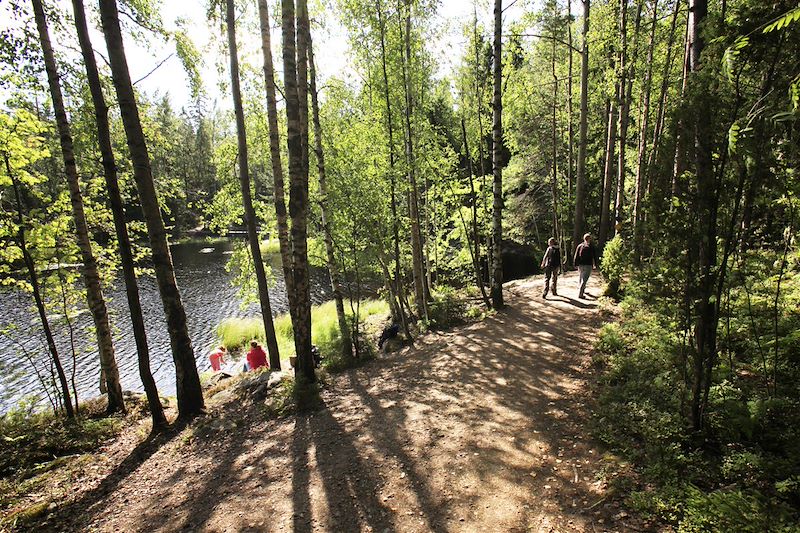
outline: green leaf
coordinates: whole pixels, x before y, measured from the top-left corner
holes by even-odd
[[[729,153],[733,154],[737,152],[736,151],[737,145],[741,131],[741,127],[737,121],[730,128],[728,134],[728,147]]]
[[[773,22],[767,25],[762,31],[765,34],[782,29],[793,23],[800,21],[800,6],[798,6],[783,15]]]

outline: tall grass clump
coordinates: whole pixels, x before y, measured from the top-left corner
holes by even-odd
[[[311,307],[312,343],[318,346],[323,357],[330,360],[340,357],[342,346],[342,341],[334,301],[330,301]],[[227,318],[216,327],[217,340],[233,352],[246,347],[248,342],[253,338],[263,343],[265,339],[263,323],[260,317]],[[287,361],[295,353],[291,316],[287,313],[276,316],[273,320],[280,354],[283,361]],[[365,300],[360,303],[359,314],[360,323],[372,316],[390,313],[388,304],[381,300]],[[349,302],[345,302],[345,308],[348,321],[352,324],[353,317]]]
[[[216,330],[217,337],[220,343],[224,345],[229,351],[235,351],[245,347],[250,340],[255,339],[264,342],[265,336],[263,322],[260,317],[254,317],[242,318],[236,317],[224,319],[217,327]]]

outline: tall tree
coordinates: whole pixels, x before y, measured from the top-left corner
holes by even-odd
[[[313,47],[313,43],[310,33],[310,28],[306,26],[307,34],[310,92],[312,107],[312,119],[313,123],[320,198],[321,221],[326,250],[326,256],[332,291],[334,297],[338,323],[342,340],[342,355],[346,358],[352,357],[352,344],[345,314],[340,275],[336,260],[332,234],[332,218],[329,205],[324,154],[322,140],[322,130],[319,113],[319,108]]]
[[[472,231],[474,242],[474,249],[468,244],[476,283],[481,293],[482,298],[487,308],[491,308],[491,302],[486,292],[481,274],[480,265],[480,254],[478,220],[477,207],[477,197],[474,185],[474,173],[470,150],[469,151],[468,139],[466,129],[465,120],[462,116],[461,122],[462,138],[467,162],[470,184],[471,207],[472,213]],[[467,230],[462,215],[462,223],[468,240],[469,233]]]
[[[502,48],[502,0],[495,0],[494,7],[493,67],[493,152],[492,156],[493,168],[493,253],[491,293],[493,306],[496,310],[504,307],[502,287],[503,280],[502,251],[502,210],[503,206],[502,187]]]
[[[415,294],[415,303],[419,318],[427,319],[428,314],[425,270],[419,208],[419,194],[417,181],[412,124],[413,109],[414,103],[413,99],[411,70],[412,66],[411,43],[411,0],[405,0],[405,9],[398,9],[398,14],[403,50],[401,54],[401,63],[403,75],[403,86],[405,99],[404,118],[404,134],[406,157],[406,171],[409,184],[409,214],[411,225],[412,266]]]
[[[683,114],[681,112],[675,126],[675,144],[674,163],[672,177],[671,193],[674,198],[681,194],[681,182],[683,173],[687,170],[687,138],[690,134],[686,131]],[[680,101],[684,102],[688,84],[690,68],[690,32],[693,18],[690,13],[687,17],[686,29],[684,43],[684,53],[681,88],[680,93]]]
[[[87,25],[83,0],[72,0],[75,23],[87,76],[87,80],[93,104],[104,176],[108,197],[108,202],[112,212],[133,332],[137,350],[139,372],[148,402],[154,430],[165,427],[167,422],[150,367],[150,356],[135,270],[132,249],[125,219],[125,215],[118,181],[117,168],[112,146],[107,107]]]
[[[252,200],[249,168],[247,138],[240,88],[238,54],[235,29],[235,11],[234,0],[226,0],[226,22],[231,74],[231,88],[234,105],[237,133],[239,170],[242,199],[251,257],[256,277],[260,304],[271,368],[275,370],[280,370],[280,359],[270,303],[266,273],[260,248],[260,241],[256,224],[256,216]]]
[[[305,0],[298,0],[296,17],[294,0],[282,0],[282,26],[284,75],[287,122],[287,147],[289,159],[290,190],[289,211],[291,219],[292,271],[292,286],[288,291],[290,305],[294,306],[293,327],[299,374],[309,383],[315,382],[316,378],[311,350],[311,325],[308,262],[307,257],[308,167],[307,139],[304,135],[308,128],[306,73],[306,42],[303,26],[308,24]]]
[[[388,141],[390,190],[390,205],[392,220],[392,238],[394,249],[394,279],[397,302],[397,312],[407,338],[412,340],[408,324],[408,319],[404,308],[405,293],[401,263],[400,239],[399,234],[399,220],[397,207],[397,177],[395,169],[396,156],[394,142],[394,130],[392,114],[389,79],[387,68],[386,37],[386,25],[382,10],[381,0],[376,0],[376,13],[378,18],[381,56],[381,70],[383,82],[383,95],[386,108],[386,122]]]
[[[146,224],[157,282],[166,318],[176,372],[176,390],[180,417],[191,417],[204,411],[204,402],[192,345],[187,328],[186,315],[175,278],[173,264],[151,170],[150,159],[130,76],[122,37],[116,0],[99,0],[102,28],[105,38],[114,86],[126,135],[135,180]]]
[[[7,179],[13,190],[15,204],[14,207],[16,219],[16,244],[21,253],[23,262],[28,273],[29,289],[32,294],[42,327],[50,357],[53,364],[60,389],[61,404],[68,418],[73,418],[75,414],[66,373],[65,373],[49,320],[34,258],[30,251],[26,234],[26,215],[29,211],[23,203],[19,174],[28,166],[45,156],[45,151],[32,151],[40,146],[40,142],[26,139],[22,143],[14,138],[22,132],[38,136],[39,128],[26,127],[27,120],[14,120],[10,125],[6,119],[8,115],[2,114],[0,118],[0,151],[3,161],[3,168]],[[53,402],[54,411],[59,408],[57,400]]]
[[[32,0],[33,7],[53,105],[70,196],[70,200],[78,245],[83,263],[82,271],[88,306],[94,322],[98,344],[101,367],[108,398],[107,412],[125,412],[125,406],[114,351],[109,320],[100,280],[97,263],[92,248],[89,236],[89,229],[86,220],[77,165],[75,157],[72,137],[64,103],[54,54],[50,41],[42,0]]]
[[[713,299],[716,282],[717,244],[717,217],[718,205],[717,184],[712,161],[712,142],[709,128],[711,119],[710,100],[706,95],[708,80],[702,73],[705,43],[703,33],[708,10],[707,0],[689,0],[689,69],[694,90],[693,113],[694,160],[697,184],[696,210],[699,222],[697,239],[698,277],[695,288],[697,296],[695,307],[696,320],[695,331],[696,348],[694,352],[691,411],[693,427],[697,430],[703,428],[705,399],[711,382],[711,373],[716,355],[716,341],[718,317],[718,309]]]
[[[618,235],[621,229],[625,190],[627,134],[629,111],[629,102],[627,89],[629,76],[627,59],[627,22],[628,0],[620,0],[619,13],[619,53],[618,60],[619,76],[618,81],[620,88],[618,94],[618,132],[619,146],[617,152],[617,179],[614,212],[614,235]]]
[[[575,204],[574,224],[572,238],[572,248],[576,247],[580,243],[585,224],[585,209],[587,180],[586,171],[588,120],[588,88],[589,66],[589,49],[588,38],[590,19],[590,0],[583,0],[583,12],[580,91],[580,110],[578,151]]]
[[[656,29],[658,22],[658,0],[653,0],[651,24],[645,69],[645,77],[642,87],[642,94],[639,117],[638,152],[637,158],[633,213],[634,253],[634,259],[638,262],[642,252],[642,241],[643,237],[642,226],[643,221],[642,210],[642,204],[645,190],[647,186],[645,182],[647,174],[646,169],[647,140],[649,131],[650,99],[652,80],[652,65],[654,56]]]
[[[574,54],[575,48],[573,44],[572,4],[571,0],[567,0],[567,25],[568,39],[567,43],[568,53],[567,98],[567,124],[568,158],[567,173],[568,191],[567,198],[569,202],[572,193],[574,177],[573,171],[574,153],[574,131],[573,108],[573,72]]]
[[[613,185],[616,145],[617,110],[616,103],[619,99],[620,87],[619,83],[615,83],[616,97],[611,100],[608,106],[606,143],[604,162],[603,184],[601,198],[600,223],[599,221],[598,241],[599,249],[603,248],[608,237],[610,226],[610,214],[611,192]],[[614,70],[615,61],[611,61],[611,69]]]
[[[658,154],[661,145],[662,135],[666,118],[668,91],[670,84],[670,78],[669,74],[672,69],[674,57],[674,45],[678,16],[681,11],[681,4],[682,0],[675,0],[667,43],[667,54],[662,74],[662,81],[656,114],[656,121],[654,126],[652,146],[647,159],[646,168],[647,175],[646,178],[647,186],[646,195],[650,195],[653,190],[653,185],[654,163]],[[643,224],[646,215],[642,214]]]
[[[265,85],[267,100],[267,109],[271,163],[274,187],[273,194],[277,222],[279,246],[286,287],[293,287],[291,249],[285,199],[284,176],[280,146],[280,135],[279,131],[273,60],[271,46],[271,40],[268,5],[266,0],[259,0],[258,4],[264,66]]]
[[[560,216],[560,203],[558,181],[558,123],[557,116],[558,104],[559,80],[556,69],[557,63],[557,37],[556,32],[557,28],[556,24],[557,20],[557,6],[554,5],[552,33],[550,40],[551,54],[552,93],[551,110],[551,149],[552,153],[551,170],[551,194],[552,202],[553,234],[560,244],[563,236],[561,231]]]

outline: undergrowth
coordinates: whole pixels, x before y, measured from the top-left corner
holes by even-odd
[[[758,257],[750,258],[754,269],[762,268],[757,282],[733,278],[722,307],[718,352],[702,433],[692,431],[689,416],[692,341],[651,286],[645,287],[655,276],[649,271],[650,280],[631,282],[624,292],[619,323],[605,324],[598,338],[594,360],[601,369],[599,402],[594,421],[594,433],[617,453],[636,465],[639,480],[627,494],[628,504],[640,513],[670,523],[680,532],[779,532],[800,531],[800,387],[800,345],[796,341],[800,318],[796,304],[800,295],[800,261],[782,278],[782,305],[775,307],[775,277],[769,276],[769,264],[758,265]]]
[[[82,453],[96,449],[99,445],[117,434],[122,425],[120,419],[112,417],[106,418],[97,417],[100,413],[89,410],[89,404],[82,405],[84,413],[72,420],[56,415],[49,411],[37,411],[32,404],[22,403],[13,410],[0,417],[0,478],[16,477],[17,479],[30,477],[47,469],[53,461],[61,457]]]

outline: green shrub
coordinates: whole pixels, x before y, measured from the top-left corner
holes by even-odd
[[[432,293],[432,299],[428,305],[428,327],[431,329],[445,329],[463,323],[467,314],[467,305],[461,294],[453,288],[445,286],[440,286],[436,291]]]
[[[605,294],[614,298],[618,298],[621,294],[621,283],[629,262],[629,258],[624,246],[624,243],[621,237],[618,235],[605,244],[601,261],[601,269],[606,278],[607,282]]]
[[[24,403],[16,409],[0,417],[0,477],[19,476],[24,477],[36,473],[46,464],[59,457],[92,451],[119,431],[121,424],[117,418],[104,418],[94,419],[80,416],[73,420],[58,417],[50,412],[37,412]]]
[[[691,487],[687,494],[683,519],[678,529],[678,533],[734,532],[741,533],[782,532],[798,532],[798,527],[791,509],[782,504],[778,504],[756,491],[729,489],[707,492]]]
[[[615,356],[625,351],[626,345],[621,333],[619,325],[615,323],[607,323],[599,330],[598,339],[595,344],[595,349],[607,356]]]

